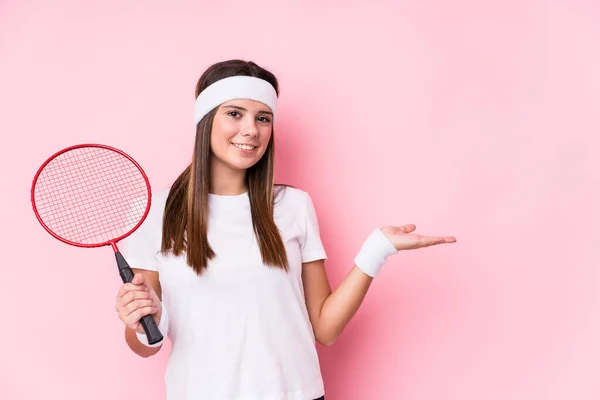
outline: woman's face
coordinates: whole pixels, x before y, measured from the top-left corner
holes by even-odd
[[[240,99],[226,102],[219,106],[212,123],[211,146],[213,162],[218,162],[233,169],[244,170],[249,168],[258,162],[265,152],[272,134],[273,122],[272,110],[264,104],[253,100],[244,100]]]

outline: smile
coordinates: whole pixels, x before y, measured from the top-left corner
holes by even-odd
[[[255,149],[256,149],[257,146],[246,145],[244,144],[231,143],[233,146],[241,150],[246,151],[251,151]]]

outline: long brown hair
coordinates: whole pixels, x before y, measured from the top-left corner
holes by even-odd
[[[188,264],[200,275],[207,267],[208,261],[216,256],[208,241],[207,234],[211,150],[210,141],[212,122],[218,106],[205,116],[197,125],[196,136],[192,163],[180,174],[171,187],[164,210],[161,252],[166,253],[170,251],[177,256],[185,252]],[[273,216],[276,191],[274,181],[274,133],[273,131],[265,153],[257,163],[247,170],[245,180],[248,190],[253,227],[264,264],[288,270],[288,261],[283,241]],[[195,97],[212,83],[227,77],[240,75],[257,77],[269,81],[279,95],[278,81],[273,74],[254,63],[241,60],[230,60],[217,63],[209,67],[198,80],[195,91]]]

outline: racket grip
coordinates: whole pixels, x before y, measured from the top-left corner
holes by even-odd
[[[141,324],[146,334],[148,341],[148,343],[152,345],[158,343],[163,340],[163,336],[158,327],[152,315],[145,315],[140,321]],[[123,283],[130,283],[133,279],[134,275],[133,271],[128,264],[120,252],[116,252],[115,255],[120,275],[122,279]]]

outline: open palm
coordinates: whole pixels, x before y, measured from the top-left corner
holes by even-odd
[[[413,233],[416,229],[414,223],[398,227],[394,226],[387,226],[380,229],[398,250],[406,250],[415,249],[447,243],[456,243],[456,237],[446,236],[441,237],[431,236],[426,236]]]

